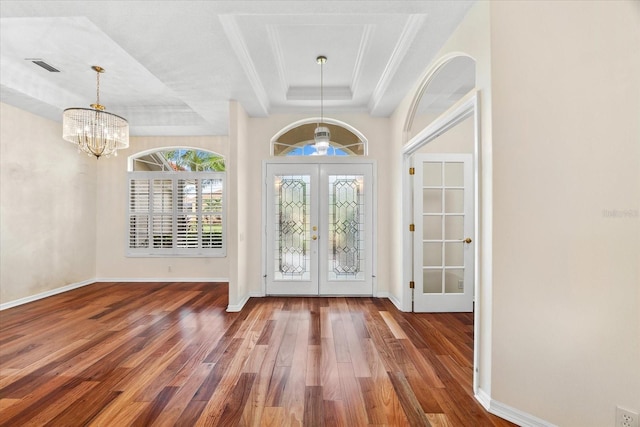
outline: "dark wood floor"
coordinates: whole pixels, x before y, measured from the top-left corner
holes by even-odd
[[[472,314],[413,314],[400,312],[386,299],[367,298],[253,298],[240,313],[226,313],[227,285],[206,283],[100,283],[0,312],[0,425],[103,426],[288,425],[331,426],[504,426],[513,425],[485,412],[472,396]]]

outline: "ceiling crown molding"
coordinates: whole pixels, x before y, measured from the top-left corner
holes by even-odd
[[[415,14],[408,17],[407,22],[390,58],[372,94],[369,106],[369,110],[372,115],[376,115],[376,111],[394,76],[426,19],[426,14]]]
[[[237,57],[241,64],[252,87],[257,100],[262,110],[261,112],[264,116],[268,115],[270,106],[269,99],[255,66],[236,20],[234,15],[220,15],[219,17],[224,31],[228,38]]]

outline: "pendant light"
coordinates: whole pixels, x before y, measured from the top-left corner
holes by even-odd
[[[320,92],[321,108],[320,121],[314,131],[314,147],[316,151],[316,155],[326,155],[330,144],[330,133],[329,128],[323,125],[323,67],[327,60],[326,56],[317,56],[316,61],[320,66],[320,77],[321,75],[320,84]]]

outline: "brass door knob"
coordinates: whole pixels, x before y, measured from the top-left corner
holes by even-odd
[[[313,235],[312,238],[312,240],[317,240],[317,236],[315,235]]]
[[[468,237],[462,241],[465,243],[470,244],[472,241],[472,239]]]

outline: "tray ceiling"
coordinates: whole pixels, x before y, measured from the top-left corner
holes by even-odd
[[[329,57],[324,69],[325,115],[344,112],[362,112],[377,116],[388,116],[423,74],[436,53],[461,20],[472,2],[461,1],[86,1],[2,1],[0,5],[0,94],[4,102],[59,122],[64,108],[86,107],[95,100],[95,74],[90,66],[99,65],[106,69],[100,80],[101,103],[111,112],[128,118],[132,135],[223,135],[228,133],[228,100],[238,100],[250,116],[261,117],[281,113],[319,114],[320,68],[315,59],[319,54]],[[60,71],[51,73],[32,61],[41,60]]]

